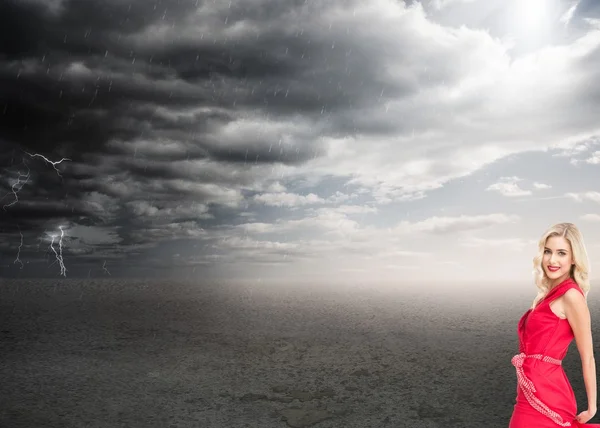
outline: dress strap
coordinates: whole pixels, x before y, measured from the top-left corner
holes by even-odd
[[[548,303],[549,301],[554,300],[559,297],[566,293],[569,289],[573,288],[577,289],[585,298],[585,295],[583,291],[579,286],[572,278],[568,278],[568,279],[564,281],[560,284],[551,289],[540,303],[536,307],[536,308],[540,306],[544,303]]]
[[[585,294],[577,283],[571,279],[564,282],[566,283],[557,286],[555,289],[551,290],[547,297],[548,297],[547,301],[554,300],[559,297],[565,294],[568,290],[573,289],[578,290],[585,298]]]

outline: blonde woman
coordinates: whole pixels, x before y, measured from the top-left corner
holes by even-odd
[[[593,352],[590,315],[586,300],[590,287],[588,279],[589,263],[582,236],[577,227],[571,223],[559,223],[547,230],[539,241],[539,254],[533,259],[537,286],[539,291],[531,307],[518,322],[519,353],[511,359],[517,373],[517,398],[508,428],[541,428],[572,427],[600,428],[600,424],[586,424],[596,413],[597,405],[596,367]],[[574,338],[581,358],[588,405],[587,410],[577,414],[576,397],[560,363]]]

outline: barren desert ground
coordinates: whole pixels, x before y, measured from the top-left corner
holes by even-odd
[[[526,284],[520,296],[490,295],[469,296],[427,292],[426,288],[330,287],[314,285],[219,284],[201,285],[190,281],[170,282],[153,281],[64,279],[60,280],[0,280],[0,401],[0,426],[14,428],[100,428],[259,427],[372,428],[385,427],[432,428],[507,427],[516,393],[516,376],[510,358],[517,352],[516,323],[535,294]],[[576,392],[580,410],[586,405],[578,352],[573,342],[563,365]],[[597,303],[589,301],[593,322],[598,319]]]

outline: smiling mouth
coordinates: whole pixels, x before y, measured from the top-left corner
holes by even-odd
[[[552,267],[548,266],[548,270],[552,271],[553,272],[557,271],[561,268],[557,267]]]

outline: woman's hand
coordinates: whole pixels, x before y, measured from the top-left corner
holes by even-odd
[[[588,422],[596,413],[596,409],[589,409],[587,410],[582,412],[578,415],[577,415],[576,419],[579,423],[584,424]]]

